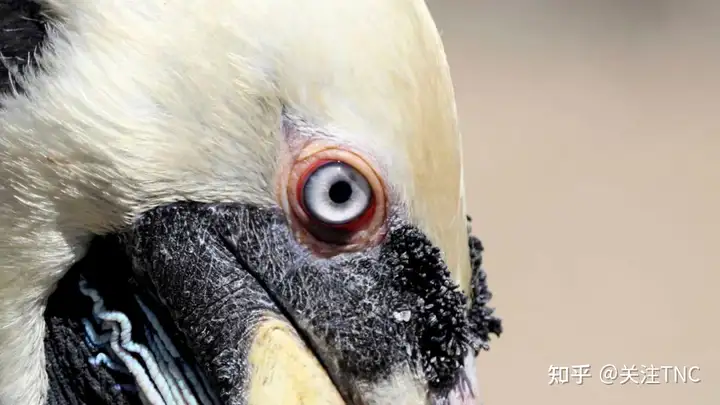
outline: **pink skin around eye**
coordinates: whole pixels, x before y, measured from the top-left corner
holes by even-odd
[[[340,146],[325,142],[308,142],[294,154],[290,153],[290,157],[282,167],[278,181],[278,196],[298,240],[319,255],[330,256],[343,252],[360,250],[378,242],[385,233],[386,200],[384,184],[372,165],[356,153]],[[302,202],[302,191],[305,180],[316,168],[327,162],[342,162],[351,166],[365,177],[372,189],[373,199],[368,210],[361,217],[349,224],[334,226],[322,223],[309,216]],[[329,240],[318,236],[324,233],[331,233],[340,231],[344,236],[341,241]]]

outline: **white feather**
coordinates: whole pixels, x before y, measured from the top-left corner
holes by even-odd
[[[367,151],[386,169],[387,182],[399,191],[415,219],[444,250],[451,268],[462,273],[467,256],[456,252],[457,240],[465,231],[464,214],[458,201],[461,164],[453,93],[441,41],[423,0],[132,0],[126,1],[46,0],[58,18],[41,59],[42,69],[20,79],[27,94],[2,100],[0,154],[0,405],[43,405],[47,386],[43,350],[43,312],[46,298],[67,269],[84,255],[90,235],[121,227],[144,209],[175,200],[274,202],[275,173],[285,146],[279,118],[284,108],[307,121],[311,129]]]

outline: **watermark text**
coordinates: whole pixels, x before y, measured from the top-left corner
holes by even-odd
[[[700,367],[692,365],[664,365],[624,364],[620,365],[612,364],[607,364],[597,367],[590,364],[577,364],[575,365],[551,365],[548,369],[549,385],[566,385],[571,384],[582,385],[589,380],[596,379],[606,385],[649,385],[672,384],[696,384],[701,382]]]

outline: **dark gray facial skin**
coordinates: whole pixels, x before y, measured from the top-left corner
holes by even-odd
[[[240,405],[247,380],[246,356],[252,331],[259,317],[274,314],[291,322],[313,350],[348,403],[359,403],[361,394],[356,387],[359,382],[373,383],[384,379],[396,365],[407,364],[429,383],[431,392],[440,395],[456,384],[463,360],[473,339],[473,329],[468,322],[464,296],[454,285],[438,251],[421,232],[399,219],[392,220],[389,233],[382,245],[357,253],[344,254],[329,258],[319,258],[295,241],[281,211],[238,205],[206,205],[187,203],[158,208],[145,214],[125,236],[128,252],[133,259],[133,268],[149,279],[159,300],[164,304],[200,365],[216,383],[221,400]],[[409,319],[397,315],[410,312]]]
[[[487,305],[491,298],[481,266],[483,249],[479,239],[468,236],[473,271],[470,310],[465,310],[466,299],[453,284],[438,252],[417,229],[396,218],[390,220],[390,232],[381,245],[359,253],[345,254],[328,259],[318,258],[292,238],[283,214],[277,210],[230,204],[214,205],[183,203],[150,210],[122,233],[95,238],[86,257],[65,276],[47,303],[45,349],[50,386],[48,405],[93,404],[139,405],[138,381],[122,371],[92,362],[102,355],[114,356],[115,350],[90,338],[86,323],[94,318],[94,302],[78,289],[83,280],[103,298],[106,309],[126,314],[132,326],[132,340],[148,345],[148,332],[156,331],[136,300],[146,303],[180,353],[175,362],[180,368],[184,364],[207,378],[206,392],[221,397],[212,404],[246,405],[250,368],[247,362],[251,341],[262,318],[274,317],[289,322],[321,362],[348,404],[361,405],[366,402],[361,389],[385,378],[397,364],[407,366],[430,388],[428,404],[446,405],[450,387],[465,387],[465,394],[473,390],[466,383],[460,363],[468,350],[474,355],[488,347],[489,334],[501,334],[501,322]],[[93,328],[99,333],[100,324],[95,319]],[[203,388],[193,384],[194,393]]]

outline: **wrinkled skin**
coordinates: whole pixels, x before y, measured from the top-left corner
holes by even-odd
[[[490,333],[500,334],[500,322],[485,304],[490,297],[480,265],[482,248],[477,239],[470,239],[474,274],[474,302],[466,312],[466,298],[453,283],[438,251],[418,230],[399,219],[392,225],[384,243],[370,250],[323,259],[311,254],[293,239],[283,215],[277,210],[237,205],[178,204],[151,210],[130,229],[112,238],[118,257],[128,260],[140,291],[144,291],[177,329],[176,337],[213,381],[221,399],[231,404],[243,404],[249,378],[247,361],[253,329],[264,319],[273,316],[290,322],[319,359],[343,397],[354,403],[362,403],[363,387],[388,378],[391,370],[409,369],[428,379],[431,399],[438,403],[455,387],[465,383],[462,366],[466,356],[487,347]]]

